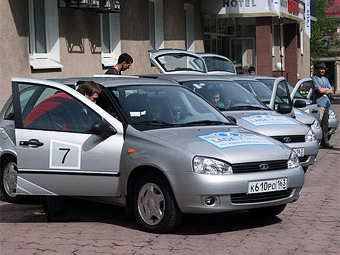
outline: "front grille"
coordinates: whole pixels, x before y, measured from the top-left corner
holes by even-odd
[[[286,136],[273,136],[271,137],[283,143],[288,143],[301,142],[305,142],[305,136],[303,135],[293,135],[289,136],[290,135]]]
[[[232,164],[233,172],[234,173],[239,173],[256,172],[271,171],[276,170],[285,169],[288,167],[287,164],[287,160],[277,160],[273,161],[264,161],[245,163]],[[260,169],[260,165],[264,165],[262,164],[266,164],[268,165],[268,169],[264,170]]]
[[[232,194],[231,197],[231,202],[235,204],[252,203],[265,202],[270,201],[287,198],[291,196],[292,192],[292,188],[284,191],[278,191],[270,192],[255,194],[248,194],[244,193],[240,194]]]

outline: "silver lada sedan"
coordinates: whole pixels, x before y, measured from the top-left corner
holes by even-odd
[[[146,231],[162,233],[174,230],[180,222],[183,213],[214,213],[241,210],[246,210],[268,216],[278,215],[288,203],[297,201],[304,182],[304,173],[295,152],[275,139],[252,132],[234,124],[202,98],[183,86],[167,81],[153,79],[127,78],[79,78],[56,80],[46,80],[14,77],[12,81],[13,85],[13,94],[1,112],[1,186],[7,197],[25,195],[68,196],[89,197],[126,206],[132,210],[139,225]],[[100,84],[102,92],[95,104],[72,88],[89,79]],[[15,146],[6,147],[10,140]],[[15,122],[15,138],[13,131]]]
[[[269,108],[251,93],[240,85],[234,82],[232,76],[219,76],[205,75],[161,74],[156,76],[161,79],[172,79],[189,88],[201,95],[213,104],[227,116],[231,116],[235,118],[238,125],[258,133],[269,136],[276,139],[290,147],[297,153],[301,164],[306,172],[309,166],[313,164],[319,150],[319,146],[314,134],[310,127],[289,117],[283,115]],[[287,104],[282,104],[284,107],[278,104],[278,111],[283,111],[282,114],[291,111]]]

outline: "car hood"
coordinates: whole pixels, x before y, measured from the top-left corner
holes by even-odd
[[[274,111],[225,111],[223,115],[230,116],[236,118],[237,124],[245,128],[264,135],[269,136],[297,135],[306,135],[309,129],[309,127],[294,119],[277,113]]]
[[[169,144],[175,145],[195,155],[203,156],[222,159],[230,163],[253,162],[267,160],[277,160],[288,159],[291,152],[290,148],[271,138],[250,132],[238,126],[201,126],[199,127],[192,127],[150,130],[144,132],[152,136],[162,140]]]
[[[297,120],[307,125],[311,125],[316,119],[315,117],[310,114],[307,113],[301,110],[294,108],[294,112],[296,117],[296,121]]]

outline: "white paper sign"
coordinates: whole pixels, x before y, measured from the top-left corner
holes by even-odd
[[[260,136],[250,133],[241,133],[225,131],[226,132],[216,132],[204,135],[198,136],[197,137],[221,149],[240,146],[263,145],[275,145],[275,144],[268,140]]]
[[[275,116],[269,115],[251,115],[246,117],[242,117],[240,118],[248,122],[254,126],[258,126],[277,125],[297,125],[297,123],[285,116],[273,115]]]
[[[59,141],[51,139],[50,144],[50,157],[49,166],[50,168],[59,169],[80,169],[81,155],[81,147],[79,144],[75,144],[62,141]]]

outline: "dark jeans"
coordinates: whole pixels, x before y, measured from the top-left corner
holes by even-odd
[[[322,140],[321,143],[323,145],[329,145],[329,142],[327,134],[328,132],[328,123],[329,107],[318,107],[319,116],[319,120],[320,124],[323,134]]]
[[[50,222],[57,221],[61,221],[67,217],[68,213],[68,208],[67,203],[65,199],[65,197],[59,196],[41,196],[40,198],[42,207],[46,215],[48,221]]]

